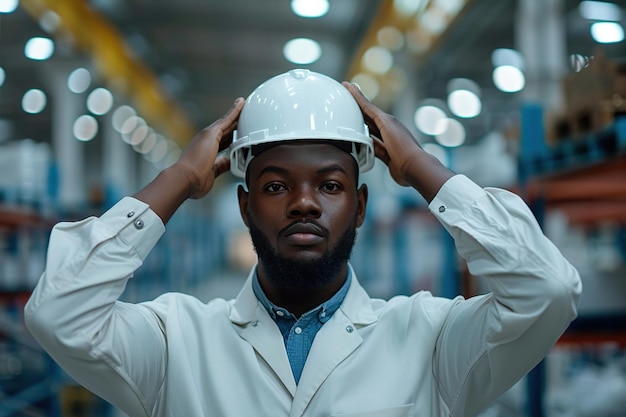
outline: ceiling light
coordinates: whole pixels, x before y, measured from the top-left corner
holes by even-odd
[[[384,74],[388,72],[393,65],[393,56],[391,52],[387,49],[383,47],[379,46],[373,46],[366,50],[362,58],[363,64],[368,70],[376,74]]]
[[[400,30],[393,26],[385,26],[378,30],[376,37],[379,44],[384,47],[394,51],[400,50],[404,45],[404,36]]]
[[[93,139],[96,135],[98,131],[98,124],[96,120],[93,116],[89,115],[82,115],[75,120],[73,127],[73,133],[76,139],[83,141],[89,141]]]
[[[523,73],[516,67],[508,65],[504,65],[495,68],[493,72],[493,80],[496,87],[500,90],[504,92],[514,93],[523,89],[525,85],[525,78]]]
[[[49,58],[53,54],[54,50],[54,44],[52,40],[47,38],[41,37],[33,37],[27,41],[24,52],[26,57],[35,60],[45,60]]]
[[[292,0],[291,5],[292,11],[297,15],[301,17],[310,18],[318,18],[323,16],[328,13],[329,8],[329,4],[328,0]]]
[[[415,112],[414,119],[415,124],[418,129],[425,134],[430,135],[435,135],[443,133],[446,129],[447,119],[445,112],[437,106],[428,104],[419,107]]]
[[[377,96],[380,90],[380,86],[377,80],[372,76],[368,74],[364,73],[357,73],[350,81],[359,85],[361,92],[370,100],[374,100]]]
[[[497,67],[506,65],[515,67],[521,70],[525,69],[524,68],[524,60],[520,52],[516,50],[508,48],[496,48],[492,53],[491,59],[493,67]]]
[[[122,105],[116,109],[112,116],[112,122],[113,128],[117,131],[121,133],[123,125],[128,118],[136,116],[135,110],[131,107],[127,105]]]
[[[95,88],[89,95],[87,99],[87,107],[90,112],[96,115],[103,115],[109,112],[112,107],[113,103],[113,97],[112,93],[108,90],[104,88]]]
[[[25,112],[32,114],[36,114],[42,112],[46,105],[47,101],[45,93],[41,90],[37,89],[29,89],[24,95],[22,99],[22,107]]]
[[[457,147],[461,145],[465,142],[466,136],[465,129],[461,123],[455,119],[447,118],[445,124],[446,128],[442,133],[435,135],[435,140],[441,145],[447,147]]]
[[[598,22],[591,25],[591,34],[593,38],[596,42],[605,44],[621,42],[624,38],[624,29],[619,23],[615,22]]]
[[[394,9],[399,13],[404,16],[411,16],[421,11],[427,6],[428,0],[394,0],[393,3]]]
[[[434,4],[443,10],[448,14],[454,15],[458,14],[463,7],[466,0],[434,0]]]
[[[442,9],[435,7],[429,7],[419,18],[418,25],[422,27],[432,34],[437,35],[441,34],[448,26],[448,18],[446,14]]]
[[[157,142],[157,135],[151,128],[146,137],[138,144],[133,146],[133,149],[141,154],[145,154],[149,152],[153,149]]]
[[[156,163],[161,160],[166,156],[169,151],[167,141],[166,139],[159,135],[157,142],[149,153],[144,154],[144,157],[150,162]]]
[[[589,20],[612,21],[620,21],[621,17],[621,8],[617,5],[613,3],[601,1],[581,1],[579,5],[579,12],[582,17]]]
[[[310,64],[318,60],[321,56],[322,51],[319,43],[311,39],[305,38],[296,38],[287,42],[283,48],[283,54],[287,60],[295,64]]]
[[[447,103],[449,108],[452,113],[459,117],[466,118],[472,118],[477,116],[480,114],[482,106],[480,98],[473,92],[465,89],[460,89],[451,92],[448,96]]]
[[[18,0],[0,0],[0,13],[10,13],[14,12],[17,8],[19,3]]]
[[[40,27],[48,33],[52,33],[56,32],[59,28],[61,21],[59,15],[52,11],[48,10],[41,14],[39,19],[39,23]]]
[[[89,87],[91,83],[91,74],[87,69],[83,68],[78,68],[73,70],[68,77],[67,82],[68,89],[73,92],[79,94],[85,92]]]

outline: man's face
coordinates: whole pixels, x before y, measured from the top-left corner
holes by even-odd
[[[242,218],[250,230],[251,237],[259,258],[259,265],[275,286],[283,288],[313,288],[325,285],[341,271],[350,255],[357,229],[363,222],[367,192],[365,187],[357,190],[355,162],[349,154],[328,143],[300,143],[279,145],[263,152],[252,160],[248,169],[248,194],[240,190],[239,195]]]

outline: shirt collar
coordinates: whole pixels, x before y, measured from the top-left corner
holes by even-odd
[[[350,286],[351,278],[351,271],[349,267],[348,271],[348,275],[343,285],[331,298],[303,315],[309,315],[313,312],[317,312],[316,316],[320,322],[324,323],[329,320],[338,309],[345,298]],[[277,306],[269,300],[261,287],[256,270],[256,268],[252,278],[252,287],[254,294],[267,311],[274,321],[278,320],[277,312],[281,312],[283,316],[287,315],[294,317],[292,313],[283,308]]]

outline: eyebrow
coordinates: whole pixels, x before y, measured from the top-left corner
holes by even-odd
[[[289,171],[287,169],[280,167],[271,165],[262,169],[256,177],[257,179],[268,173],[275,173],[283,175],[287,175]],[[348,176],[347,171],[341,166],[337,164],[331,164],[333,165],[326,166],[317,170],[316,173],[321,174],[329,173],[338,171],[343,173],[344,175]]]
[[[269,165],[262,169],[256,177],[257,179],[268,173],[275,173],[279,174],[284,175],[288,174],[288,170],[277,166],[273,166]]]

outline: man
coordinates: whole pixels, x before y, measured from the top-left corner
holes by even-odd
[[[355,85],[338,83],[323,75],[296,69],[263,83],[245,101],[239,98],[221,119],[199,133],[179,160],[133,197],[127,197],[99,218],[57,225],[52,233],[46,269],[26,308],[27,325],[40,343],[78,381],[131,416],[474,416],[540,362],[574,317],[581,286],[578,274],[541,232],[530,211],[518,197],[501,189],[482,189],[462,175],[455,175],[422,149],[404,126],[369,102]],[[359,184],[359,172],[372,167],[374,155],[384,162],[396,183],[415,188],[429,203],[430,210],[449,231],[472,273],[487,278],[491,293],[467,299],[442,299],[425,292],[386,301],[368,298],[348,262],[355,234],[365,217],[367,186]],[[228,170],[245,179],[237,194],[242,218],[250,232],[259,260],[236,300],[214,300],[206,304],[184,294],[165,294],[155,300],[137,305],[117,301],[129,280],[163,232],[163,226],[186,199],[205,197],[217,177]],[[229,147],[230,158],[218,153]]]

